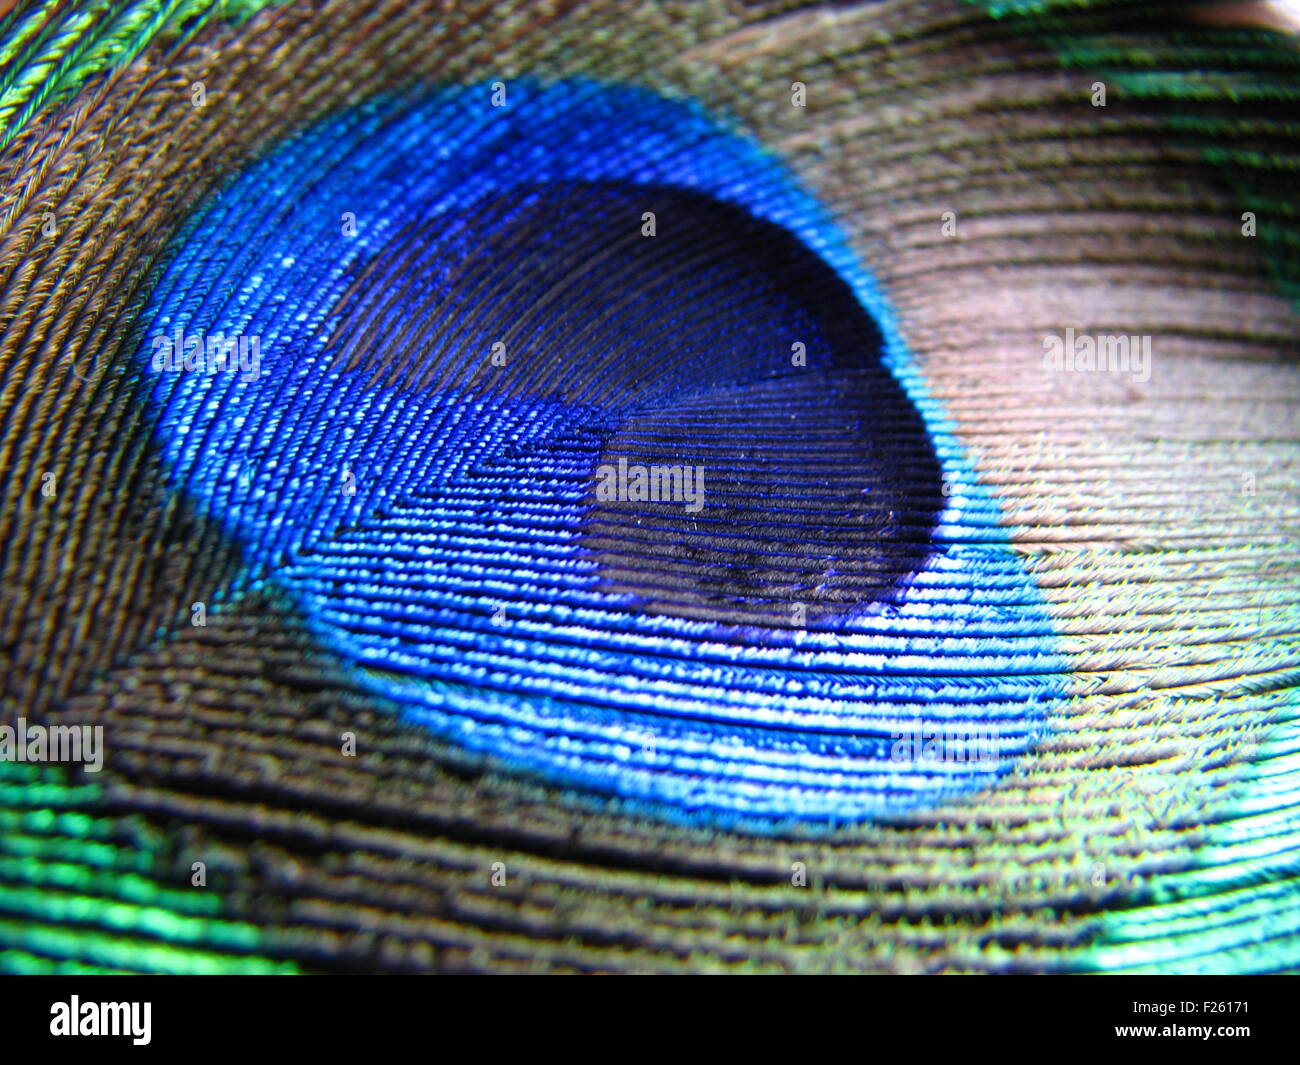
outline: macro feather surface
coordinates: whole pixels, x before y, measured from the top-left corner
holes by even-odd
[[[1297,38],[1273,27],[1223,25],[1215,6],[948,3],[20,4],[1,23],[0,432],[4,441],[0,581],[5,721],[104,727],[103,770],[0,761],[0,967],[18,971],[1279,971],[1300,966],[1297,492]],[[619,462],[703,467],[703,507],[593,505],[593,476]],[[152,359],[175,328],[260,337],[257,376],[159,371]],[[1149,339],[1148,373],[1067,371],[1043,356],[1067,335]],[[947,722],[993,737],[991,760],[935,765],[892,753],[899,731]]]

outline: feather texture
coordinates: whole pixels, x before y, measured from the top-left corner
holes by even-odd
[[[1300,966],[1296,880],[1297,481],[1295,40],[1272,32],[1187,22],[1177,9],[1123,4],[985,6],[952,1],[915,4],[298,4],[156,17],[154,5],[116,6],[92,27],[81,4],[18,8],[4,24],[0,349],[6,503],[0,511],[5,722],[104,726],[104,772],[0,761],[0,963],[12,970],[323,970],[1270,971]],[[660,189],[657,244],[583,284],[568,305],[588,314],[661,278],[688,322],[728,324],[711,342],[633,370],[609,344],[653,332],[622,306],[599,328],[527,332],[530,275],[554,283],[557,249],[521,238],[547,224],[601,247],[646,190]],[[720,491],[775,468],[733,442],[781,454],[763,507],[731,500],[727,523],[754,533],[748,565],[717,565],[724,543],[663,534],[654,565],[626,565],[639,517],[672,527],[678,511],[580,510],[599,461],[685,459],[721,423],[703,465]],[[887,706],[1000,707],[1009,740],[990,774],[947,766],[949,789],[890,780],[882,747],[903,718]],[[872,509],[827,492],[788,543],[762,527],[825,452],[858,470],[907,471],[903,528],[879,524],[848,548],[790,553]],[[804,712],[789,769],[814,783],[837,758],[875,782],[873,803],[802,805],[799,788],[751,788],[736,749],[775,751],[754,721]],[[265,379],[153,373],[154,338],[175,328],[239,330],[263,321]],[[846,324],[884,341],[847,355],[809,343],[804,391],[777,387],[765,361]],[[714,801],[670,787],[683,731],[658,731],[673,702],[717,731],[694,734],[715,757],[677,775],[715,784]],[[466,378],[462,349],[512,329],[513,378]],[[517,265],[494,284],[467,284],[456,233]],[[1097,340],[1150,341],[1146,369],[1096,370]],[[292,457],[359,424],[375,435],[371,454],[332,444],[300,470]],[[623,691],[628,716],[583,734],[576,711]],[[359,486],[322,525],[316,501],[348,464]],[[542,531],[564,526],[587,570],[564,569]],[[835,720],[857,721],[836,751],[817,751],[808,736]],[[671,251],[693,239],[713,255],[715,283]],[[476,154],[495,119],[519,124],[498,154]],[[906,424],[905,460],[880,461],[888,427]],[[555,354],[580,336],[603,337],[593,362]],[[540,701],[571,733],[512,715]],[[773,416],[794,412],[804,433],[764,435]],[[500,726],[501,742],[464,727],[469,709]],[[809,606],[802,643],[787,607]],[[791,239],[766,267],[759,246]],[[837,282],[853,303],[826,310]],[[450,410],[474,431],[449,434]]]

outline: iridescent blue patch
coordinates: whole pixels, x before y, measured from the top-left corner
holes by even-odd
[[[238,176],[187,226],[147,308],[140,362],[173,483],[242,545],[250,581],[274,580],[359,682],[444,739],[520,773],[676,818],[754,825],[843,822],[894,815],[989,785],[1034,742],[1061,687],[1060,665],[1037,590],[999,528],[997,512],[908,354],[885,302],[824,211],[768,152],[689,105],[632,88],[514,82],[500,108],[488,87],[455,88],[414,100],[378,100],[298,135]]]

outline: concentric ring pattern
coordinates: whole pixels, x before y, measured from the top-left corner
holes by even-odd
[[[517,82],[499,107],[488,84],[409,103],[376,102],[304,134],[233,181],[188,229],[146,312],[140,364],[150,375],[160,443],[178,489],[197,499],[240,543],[255,576],[285,586],[319,636],[412,720],[511,767],[685,817],[834,821],[895,812],[991,782],[1033,739],[1060,684],[1038,596],[998,531],[996,513],[912,368],[882,301],[821,210],[766,155],[688,106],[644,92],[566,81],[543,88]],[[638,498],[629,477],[673,470],[660,498]]]

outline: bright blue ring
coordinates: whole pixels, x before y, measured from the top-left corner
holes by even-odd
[[[760,827],[793,822],[832,824],[902,814],[991,784],[1040,736],[1047,711],[1063,695],[1063,668],[1038,589],[1008,545],[995,501],[982,486],[897,331],[891,310],[826,213],[770,153],[688,105],[637,89],[576,82],[545,84],[510,82],[506,108],[492,107],[489,87],[452,88],[415,100],[376,100],[298,135],[239,175],[187,225],[147,307],[140,356],[158,441],[174,483],[242,546],[251,578],[271,577],[292,596],[315,633],[367,687],[442,738],[515,771],[678,820]],[[369,389],[365,376],[332,368],[319,331],[357,266],[409,225],[526,182],[604,179],[692,187],[787,227],[840,273],[885,332],[887,364],[925,418],[952,491],[931,559],[898,604],[867,606],[835,633],[811,633],[782,646],[701,645],[696,621],[639,615],[601,591],[571,550],[585,499],[579,486],[554,481],[549,501],[535,502],[537,542],[511,561],[499,541],[445,508],[420,511],[418,522],[374,522],[362,548],[389,552],[389,565],[365,579],[309,550],[339,540],[335,533],[433,482],[456,494],[476,453],[561,413],[545,401],[472,407],[442,397]],[[261,337],[261,378],[153,370],[153,338],[176,329]],[[917,767],[890,759],[892,733],[915,722],[987,727],[999,734],[996,764]],[[560,573],[572,605],[554,608],[540,594],[501,630],[484,598],[518,596]],[[354,497],[337,491],[345,465],[359,476]],[[395,595],[402,605],[375,617],[374,602]],[[341,235],[342,214],[356,213],[356,236]],[[457,585],[446,572],[467,566]]]

